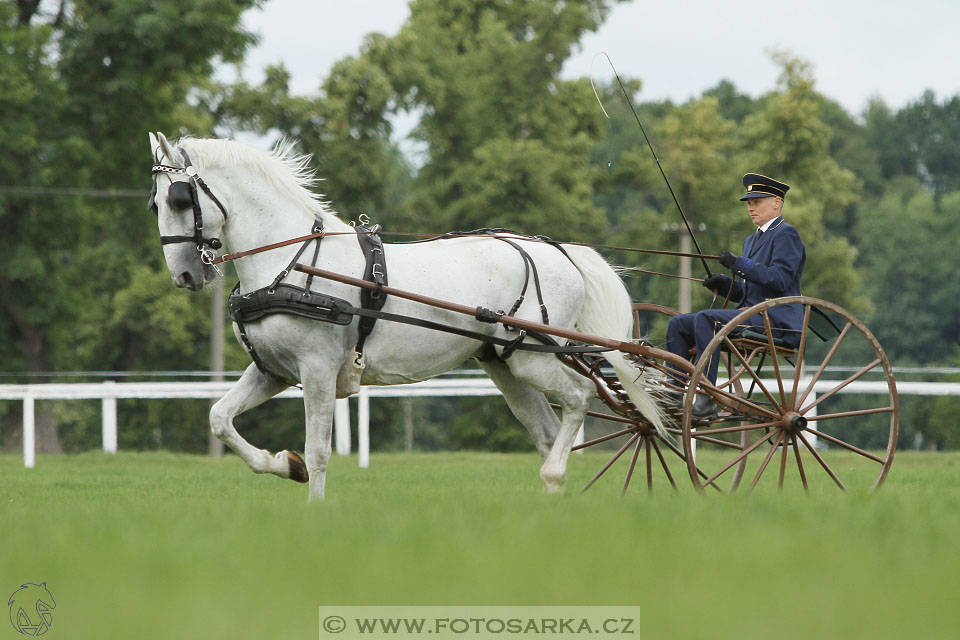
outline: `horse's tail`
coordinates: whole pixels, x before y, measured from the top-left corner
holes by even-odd
[[[564,249],[582,276],[585,290],[584,304],[576,324],[581,332],[628,342],[632,333],[633,321],[632,301],[622,281],[609,264],[596,252],[590,248],[574,245],[564,245]],[[624,390],[636,408],[654,427],[661,436],[667,437],[664,415],[653,394],[648,389],[657,385],[656,373],[650,370],[641,370],[628,360],[622,352],[615,351],[605,356],[615,371]]]

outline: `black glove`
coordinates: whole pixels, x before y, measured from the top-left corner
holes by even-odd
[[[712,273],[702,281],[702,285],[712,291],[719,291],[726,279],[722,274],[716,273]]]
[[[721,274],[713,273],[705,278],[702,282],[703,286],[716,293],[723,296],[727,296],[731,284],[729,278]]]
[[[733,268],[738,257],[734,254],[729,251],[722,251],[719,255],[719,260],[720,264],[727,268]]]

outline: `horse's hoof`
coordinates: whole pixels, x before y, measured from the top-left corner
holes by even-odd
[[[309,475],[304,460],[298,453],[287,451],[289,474],[290,479],[300,483],[307,483],[309,480]]]
[[[544,494],[549,495],[561,495],[565,494],[566,488],[566,484],[544,484],[543,488]]]
[[[566,480],[565,476],[548,475],[550,476],[542,476],[541,479],[544,493],[550,495],[556,495],[565,493],[566,485]]]

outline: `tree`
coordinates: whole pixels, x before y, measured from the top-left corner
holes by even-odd
[[[759,111],[746,118],[740,130],[740,153],[738,158],[741,166],[774,176],[792,185],[784,213],[799,230],[807,249],[807,261],[803,281],[804,294],[830,300],[858,315],[870,310],[869,300],[859,293],[860,277],[854,267],[856,251],[843,236],[826,233],[826,222],[844,214],[860,197],[860,184],[853,172],[840,166],[830,153],[831,130],[821,118],[824,100],[814,89],[814,81],[808,64],[781,52],[773,57],[783,68],[779,81],[779,91],[768,96]]]
[[[844,235],[827,232],[827,222],[846,215],[859,198],[859,185],[853,172],[838,165],[831,152],[832,130],[823,122],[825,100],[814,91],[812,74],[804,63],[783,53],[775,57],[783,69],[778,88],[755,102],[738,95],[732,84],[722,83],[698,99],[677,107],[668,103],[639,105],[638,111],[680,203],[695,227],[706,226],[696,232],[705,253],[717,253],[723,248],[738,249],[746,227],[746,215],[737,200],[742,188],[738,176],[751,170],[769,173],[794,185],[787,199],[786,216],[799,227],[807,247],[808,259],[804,277],[804,293],[832,300],[858,313],[871,309],[868,299],[858,293],[860,280],[854,264],[856,252]],[[607,95],[603,102],[617,125],[612,125],[618,151],[624,139],[633,140],[634,148],[612,156],[616,169],[606,190],[633,190],[633,197],[622,194],[612,201],[600,199],[617,208],[612,218],[613,228],[619,230],[616,245],[673,249],[664,229],[685,235],[677,209],[634,121],[631,133],[621,128],[633,114],[617,107],[621,97]],[[675,282],[659,278],[645,278],[644,284],[631,287],[637,299],[673,305]],[[676,258],[644,258],[638,258],[646,269],[676,274]],[[707,302],[706,292],[694,286],[694,306]],[[609,142],[598,141],[594,157],[605,152]]]
[[[739,93],[733,83],[728,80],[723,80],[714,87],[705,91],[702,97],[712,97],[717,99],[720,112],[726,119],[731,120],[738,124],[742,124],[743,120],[757,110],[757,101],[748,95]]]
[[[289,73],[282,67],[269,67],[263,84],[254,88],[242,81],[219,89],[210,98],[219,123],[218,131],[253,129],[262,134],[275,134],[296,140],[301,150],[312,154],[311,165],[323,179],[324,194],[341,217],[348,219],[367,213],[375,222],[403,223],[401,212],[408,208],[412,170],[390,137],[392,130],[387,111],[392,97],[390,86],[380,68],[372,64],[365,54],[357,58],[349,57],[337,63],[323,83],[318,98],[291,96],[289,92]],[[378,46],[379,36],[369,36],[362,50]]]
[[[584,33],[597,29],[613,3],[599,0],[532,2],[419,0],[411,4],[411,18],[397,36],[372,53],[393,84],[397,109],[415,110],[423,115],[413,135],[428,147],[427,159],[416,177],[417,205],[436,229],[508,226],[532,233],[548,232],[559,237],[585,238],[603,228],[603,215],[591,202],[592,167],[584,160],[601,123],[597,112],[591,107],[592,93],[586,81],[563,82],[558,78],[561,66]]]
[[[0,2],[0,42],[5,54],[0,60],[0,171],[7,188],[0,193],[0,266],[1,348],[10,369],[40,373],[86,367],[132,369],[145,362],[144,336],[161,336],[172,327],[155,324],[156,317],[137,318],[143,308],[130,309],[132,317],[117,318],[112,300],[132,287],[162,279],[155,225],[142,208],[147,189],[146,130],[174,130],[182,123],[202,133],[211,120],[189,106],[187,96],[194,88],[209,83],[213,58],[237,59],[253,38],[238,26],[240,14],[257,0],[214,0],[187,7],[172,0],[80,0],[59,2],[55,15],[46,13],[47,4],[28,0]],[[42,451],[60,449],[50,417],[39,422],[38,445]],[[111,195],[114,190],[131,191],[144,193],[131,215],[128,199],[99,199],[70,193]],[[176,296],[167,285],[154,296]]]
[[[902,364],[947,364],[946,359],[960,343],[960,287],[955,278],[956,264],[947,257],[957,254],[952,231],[960,214],[960,191],[945,194],[937,204],[935,196],[916,178],[902,177],[889,186],[885,194],[870,202],[858,223],[856,232],[862,247],[861,261],[868,276],[865,291],[875,303],[876,311],[871,318],[871,325],[891,359]]]
[[[960,152],[955,141],[960,137],[960,95],[938,102],[933,92],[928,90],[916,101],[893,115],[881,102],[871,103],[867,113],[867,135],[872,147],[878,151],[884,177],[889,179],[901,175],[915,175],[937,194],[960,189]]]
[[[705,253],[717,253],[716,247],[728,247],[732,237],[740,234],[736,229],[738,220],[729,215],[739,188],[730,160],[734,147],[734,123],[721,116],[718,99],[707,96],[667,110],[660,118],[651,116],[644,124],[670,185],[663,178],[635,121],[629,132],[621,135],[633,142],[632,148],[624,152],[616,164],[618,168],[615,181],[643,194],[644,206],[635,201],[626,201],[627,206],[616,214],[615,228],[619,231],[609,239],[617,246],[694,251],[685,242],[689,234],[670,192],[671,187]],[[635,299],[676,306],[676,281],[646,276],[630,284]],[[673,274],[678,272],[678,258],[670,257],[633,256],[621,258],[625,263],[638,264],[646,270]],[[707,305],[709,298],[706,289],[696,287],[692,291],[696,305]],[[692,275],[699,278],[705,275],[700,261],[693,261]],[[650,105],[642,105],[641,111],[650,112]]]

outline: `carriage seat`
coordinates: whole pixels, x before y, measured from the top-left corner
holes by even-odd
[[[768,342],[768,335],[763,331],[755,329],[745,329],[735,337],[737,338],[744,339],[760,342],[767,344]],[[777,347],[790,350],[794,350],[796,347],[783,338],[775,338],[773,340],[773,344]]]

